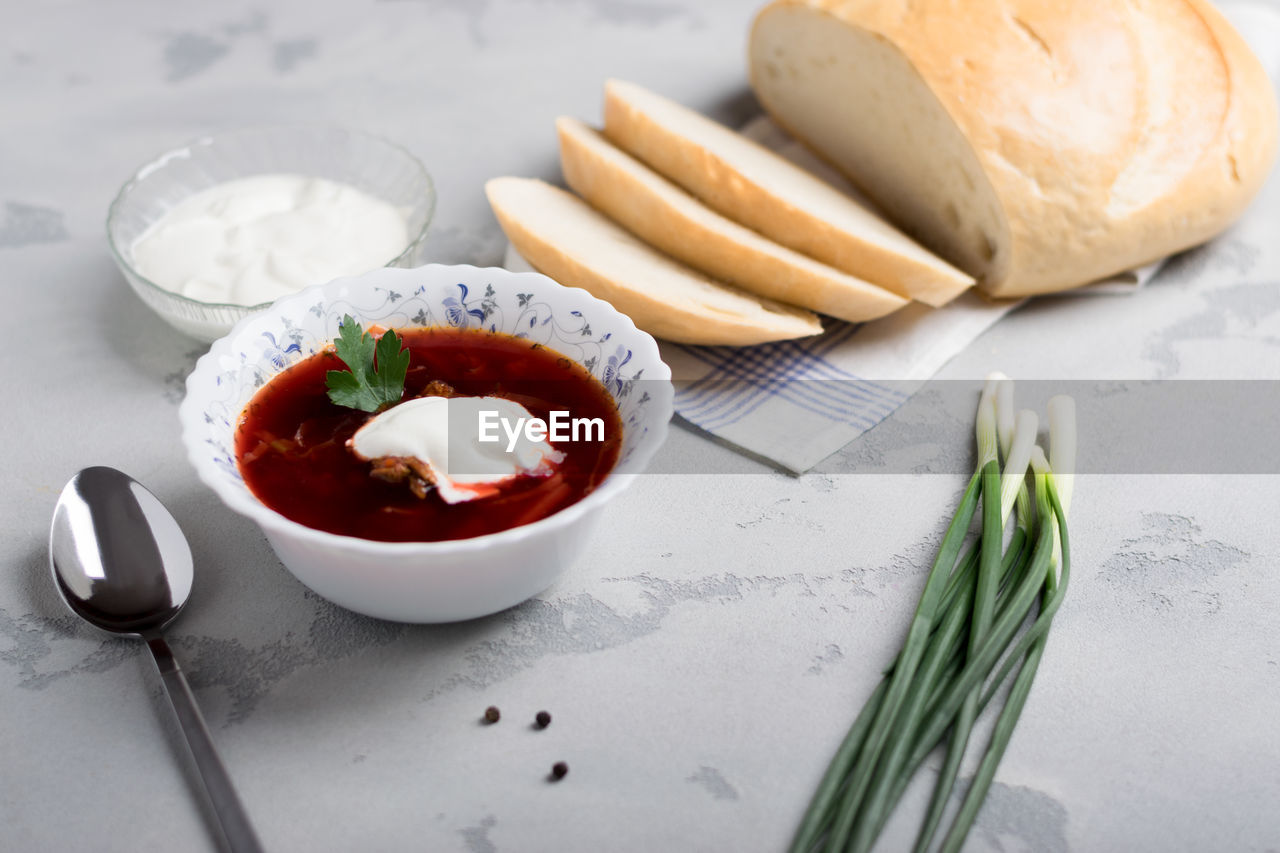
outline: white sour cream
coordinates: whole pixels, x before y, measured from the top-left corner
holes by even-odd
[[[228,181],[203,190],[179,202],[137,239],[131,248],[133,265],[139,273],[163,288],[197,300],[250,306],[265,303],[313,284],[323,283],[338,277],[363,273],[386,264],[407,248],[408,232],[405,214],[390,204],[344,183],[302,175],[268,174]]]
[[[453,504],[496,495],[502,484],[522,474],[549,475],[565,457],[545,440],[534,441],[521,434],[510,453],[505,442],[480,442],[478,426],[481,412],[498,412],[498,418],[513,423],[533,416],[524,406],[500,397],[438,397],[430,396],[407,401],[378,414],[359,429],[349,442],[349,447],[360,458],[370,460],[386,456],[415,457],[423,462],[433,474],[440,497],[447,503]]]

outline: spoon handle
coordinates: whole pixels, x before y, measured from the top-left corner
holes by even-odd
[[[261,853],[262,848],[230,779],[216,751],[208,730],[185,677],[168,645],[162,637],[155,636],[147,638],[147,644],[153,655],[172,705],[230,849],[234,853]]]

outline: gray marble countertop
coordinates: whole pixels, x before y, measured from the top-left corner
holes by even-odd
[[[900,472],[892,458],[909,445],[945,457],[968,453],[969,424],[899,414],[799,479],[746,460],[686,429],[675,429],[657,467],[611,507],[586,558],[537,599],[491,618],[448,626],[401,626],[352,615],[312,595],[281,568],[259,531],[197,483],[180,447],[176,410],[185,376],[204,348],[159,323],[128,289],[105,250],[105,210],[125,177],[154,154],[208,131],[280,120],[320,120],[366,128],[402,142],[429,165],[441,194],[427,255],[440,262],[499,263],[504,243],[480,189],[495,174],[557,176],[552,119],[566,113],[597,121],[603,80],[632,78],[735,124],[755,113],[742,66],[753,2],[650,0],[126,3],[8,4],[0,37],[0,261],[4,269],[5,483],[0,594],[0,850],[207,850],[211,834],[157,677],[139,644],[104,638],[78,623],[55,597],[47,569],[46,532],[58,490],[79,467],[105,463],[133,473],[170,506],[190,537],[199,570],[192,602],[171,637],[264,842],[271,850],[648,851],[782,850],[832,750],[898,645],[962,475]],[[1096,475],[1080,477],[1074,510],[1076,575],[1028,706],[967,849],[979,851],[1272,851],[1280,849],[1280,532],[1280,476]],[[1230,235],[1190,254],[1133,300],[1044,299],[1012,314],[948,365],[944,377],[973,379],[994,368],[1029,378],[1280,378],[1280,283],[1243,276],[1260,249]],[[912,787],[880,849],[902,849],[926,791]],[[477,721],[486,705],[500,705],[504,722],[487,728]],[[555,760],[572,766],[564,782],[544,781]],[[538,733],[527,723],[543,707],[556,718]],[[1280,205],[1274,179],[1259,204]]]

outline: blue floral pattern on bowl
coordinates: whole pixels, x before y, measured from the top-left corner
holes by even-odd
[[[219,476],[245,489],[234,459],[235,424],[252,395],[276,373],[330,345],[347,313],[366,326],[375,323],[389,328],[454,327],[509,334],[553,350],[581,364],[610,391],[625,427],[617,472],[623,474],[638,472],[656,450],[672,412],[670,370],[660,359],[656,343],[624,316],[580,289],[563,287],[542,275],[472,267],[431,265],[409,270],[385,268],[355,278],[341,279],[282,299],[265,312],[244,319],[203,357],[188,382],[182,415],[185,431],[194,431]]]

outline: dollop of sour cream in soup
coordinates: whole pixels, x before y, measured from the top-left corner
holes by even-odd
[[[348,445],[358,458],[369,460],[390,457],[415,458],[425,464],[442,500],[449,505],[497,495],[503,484],[521,475],[548,476],[565,456],[544,439],[534,440],[520,434],[509,449],[496,442],[483,443],[478,440],[476,426],[482,414],[487,413],[511,423],[522,422],[532,415],[522,404],[500,397],[452,397],[428,396],[401,403],[377,415],[356,431]]]
[[[266,174],[223,182],[182,200],[149,228],[131,246],[132,264],[141,275],[163,288],[197,300],[250,306],[261,304],[312,285],[378,268],[398,256],[408,245],[406,214],[391,204],[347,184],[322,178],[287,174]]]

